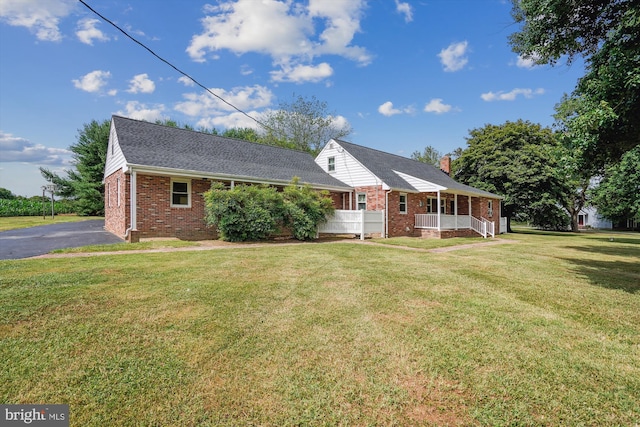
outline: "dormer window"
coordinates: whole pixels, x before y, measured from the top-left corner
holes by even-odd
[[[327,168],[328,172],[334,172],[335,170],[335,157],[331,156],[333,157],[328,157],[328,163]]]

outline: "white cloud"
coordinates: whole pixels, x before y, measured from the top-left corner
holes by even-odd
[[[282,70],[271,72],[272,80],[276,82],[291,82],[296,83],[313,82],[317,82],[333,75],[333,68],[327,63],[321,63],[316,66],[308,65],[298,65],[293,67],[283,66]]]
[[[520,55],[518,55],[515,65],[520,68],[530,69],[536,66],[536,61],[538,58],[536,55],[528,57],[524,57]]]
[[[396,7],[396,11],[401,14],[403,14],[405,19],[405,22],[410,22],[413,20],[412,9],[411,5],[409,3],[403,2],[398,1],[400,0],[395,0]]]
[[[163,114],[165,107],[163,104],[159,104],[152,106],[148,106],[137,101],[129,101],[125,106],[125,111],[120,111],[115,114],[138,120],[142,120],[150,122],[154,122],[157,120],[162,120],[165,118]]]
[[[403,111],[396,109],[393,108],[393,103],[389,101],[387,101],[378,107],[378,112],[383,115],[386,116],[392,116],[398,114],[399,114]]]
[[[378,106],[378,112],[383,115],[388,117],[399,114],[410,114],[414,112],[414,108],[410,106],[405,108],[399,109],[393,107],[393,102],[388,101]]]
[[[183,77],[178,78],[178,81],[186,86],[191,87],[195,86],[195,83],[189,78],[185,76],[181,76]]]
[[[44,41],[60,41],[63,37],[58,26],[61,18],[67,17],[78,3],[74,0],[2,0],[0,4],[0,18],[10,25],[25,27],[35,34],[38,39]]]
[[[34,144],[24,138],[16,137],[11,134],[0,131],[0,159],[4,162],[19,162],[61,166],[70,164],[72,152],[65,149],[45,147],[39,144]]]
[[[252,128],[260,131],[261,128],[256,121],[239,112],[235,112],[228,114],[219,116],[207,117],[199,120],[196,124],[196,126],[208,129],[217,128]],[[262,114],[256,111],[251,111],[246,113],[252,117],[256,118],[258,121],[262,116]]]
[[[76,35],[81,42],[89,45],[93,45],[93,40],[102,41],[107,41],[111,39],[96,27],[101,22],[96,19],[86,18],[78,21],[78,30],[76,31]]]
[[[338,55],[354,61],[361,65],[370,64],[371,56],[363,47],[351,45],[355,34],[360,31],[360,18],[366,4],[364,0],[342,1],[310,0],[307,5],[289,1],[266,0],[259,2],[252,0],[222,1],[214,6],[208,4],[205,8],[206,16],[202,19],[203,31],[193,36],[186,51],[194,61],[205,62],[208,56],[222,50],[228,50],[238,55],[250,52],[260,53],[270,56],[275,67],[280,68],[273,76],[280,81],[303,81],[307,74],[312,81],[318,81],[329,76],[333,72],[328,64],[313,65],[313,59],[322,55]]]
[[[236,87],[229,91],[219,88],[210,88],[211,91],[243,111],[259,108],[263,108],[271,105],[274,95],[268,88],[258,85],[243,87]],[[199,93],[187,93],[182,95],[186,100],[175,105],[175,110],[193,117],[218,116],[225,115],[236,110],[219,99],[207,92]]]
[[[458,71],[464,67],[468,62],[468,58],[466,57],[468,46],[468,42],[466,41],[457,43],[453,43],[439,53],[438,56],[444,66],[444,70],[448,72],[453,72]]]
[[[452,107],[451,105],[444,104],[442,99],[438,98],[433,99],[431,101],[424,106],[424,111],[429,113],[442,114],[451,111]]]
[[[254,72],[252,68],[247,64],[243,64],[245,65],[242,65],[240,71],[241,75],[246,76],[251,74]]]
[[[149,79],[147,74],[143,73],[135,76],[131,81],[130,79],[130,84],[129,88],[126,92],[133,93],[153,93],[155,90],[155,83]]]
[[[92,93],[97,93],[107,84],[107,80],[111,77],[111,73],[107,71],[95,70],[83,76],[79,79],[72,80],[75,87],[84,91]]]
[[[494,93],[495,92],[489,92],[481,94],[481,98],[485,101],[489,102],[496,101],[512,101],[516,99],[518,95],[522,95],[526,98],[531,98],[536,95],[541,95],[545,93],[544,89],[540,88],[534,90],[527,88],[516,88],[507,93],[502,91]]]

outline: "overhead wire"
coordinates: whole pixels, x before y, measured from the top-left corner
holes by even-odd
[[[266,129],[270,129],[268,126],[218,95],[202,84],[190,75],[177,67],[170,62],[159,55],[150,48],[132,36],[127,32],[116,24],[95,10],[83,0],[77,0],[93,13],[114,27],[131,40],[146,50],[155,57],[166,64],[204,90],[222,102],[248,118],[254,121],[259,125]]]

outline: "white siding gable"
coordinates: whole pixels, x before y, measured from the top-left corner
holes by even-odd
[[[365,167],[334,140],[330,140],[316,158],[315,161],[323,170],[331,175],[335,178],[352,187],[383,185],[383,188],[388,189],[388,187],[377,177]],[[334,157],[335,171],[329,171],[329,158]]]
[[[126,160],[118,142],[117,133],[115,127],[112,122],[108,144],[108,148],[106,160],[104,178],[108,177],[110,175],[116,171],[126,166]]]
[[[448,188],[426,181],[421,179],[398,171],[394,171],[394,172],[413,187],[422,192],[433,192],[446,190]]]

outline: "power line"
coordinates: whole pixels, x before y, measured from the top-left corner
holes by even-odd
[[[271,129],[263,123],[224,99],[199,82],[194,78],[157,54],[151,49],[128,33],[116,24],[95,10],[83,0],[77,0],[92,12],[106,22],[113,26],[131,40],[145,49],[155,57],[169,66],[179,73],[186,77],[213,96],[255,122],[264,128]]]

